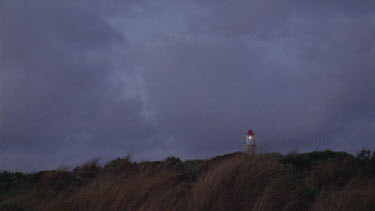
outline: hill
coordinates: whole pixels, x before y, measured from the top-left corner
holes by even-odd
[[[370,151],[363,150],[356,157],[344,152],[326,151],[284,155],[276,153],[264,154],[250,157],[240,152],[219,156],[205,160],[189,160],[183,161],[175,157],[170,157],[162,161],[136,163],[131,161],[129,157],[115,159],[102,166],[95,160],[87,162],[71,171],[63,169],[27,174],[3,171],[0,175],[0,210],[7,210],[279,210],[283,209],[288,210],[375,210],[375,156],[371,156]]]

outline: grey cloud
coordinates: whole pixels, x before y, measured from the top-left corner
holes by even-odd
[[[107,4],[100,1],[88,4],[83,1],[60,3],[25,2],[16,4],[10,1],[0,7],[0,18],[4,27],[0,32],[1,53],[0,92],[0,159],[0,168],[17,169],[35,169],[52,168],[62,164],[75,165],[92,157],[101,156],[104,160],[132,152],[135,159],[161,159],[169,155],[191,158],[204,157],[241,150],[243,146],[244,132],[250,127],[254,130],[260,150],[286,152],[296,148],[304,151],[330,149],[354,152],[362,148],[373,149],[374,104],[373,95],[375,91],[374,79],[374,15],[372,2],[356,4],[351,1],[306,3],[294,1],[280,3],[261,1],[235,2],[170,2],[153,3],[146,1],[120,3],[114,1]]]
[[[35,3],[27,2],[18,5],[9,2],[3,9],[1,18],[3,29],[1,35],[2,57],[1,88],[1,127],[0,131],[2,156],[9,157],[9,151],[19,155],[19,160],[24,160],[27,154],[31,159],[37,155],[47,160],[54,165],[67,156],[67,148],[75,145],[81,149],[72,156],[88,159],[89,150],[93,147],[98,148],[105,144],[114,148],[122,146],[125,152],[132,149],[130,142],[148,136],[138,131],[149,131],[151,127],[144,119],[139,109],[142,103],[136,98],[129,100],[120,98],[123,86],[112,83],[111,77],[115,71],[111,60],[113,45],[119,45],[126,49],[126,39],[119,31],[111,27],[98,12],[94,12],[77,7],[73,4]],[[28,168],[28,164],[15,160],[7,162],[4,158],[0,168]],[[89,140],[82,144],[82,136],[90,136]],[[74,161],[74,157],[70,157],[70,162]],[[61,157],[54,157],[57,153]],[[13,159],[18,159],[13,155]]]
[[[279,35],[283,33],[283,28],[290,17],[294,15],[293,5],[284,2],[248,1],[228,1],[225,0],[217,2],[204,2],[198,1],[198,4],[202,4],[207,9],[207,13],[196,17],[192,18],[191,23],[191,31],[212,32],[221,35],[231,37],[236,36],[240,36],[248,34],[253,34],[259,37],[266,37]]]
[[[251,125],[258,131],[260,142],[265,150],[286,151],[296,147],[303,150],[322,149],[340,141],[350,143],[351,128],[359,128],[352,123],[366,115],[373,115],[373,102],[371,98],[374,88],[370,81],[374,73],[371,60],[373,52],[371,13],[356,13],[356,16],[346,15],[348,7],[326,8],[332,11],[332,16],[316,17],[312,20],[310,16],[302,16],[303,12],[287,12],[290,8],[286,6],[261,3],[256,4],[244,5],[231,4],[229,8],[222,4],[208,4],[215,13],[208,13],[210,21],[200,16],[190,19],[189,25],[203,27],[189,28],[193,36],[203,36],[194,32],[203,30],[212,40],[196,39],[185,40],[183,35],[179,41],[168,39],[157,44],[158,53],[150,53],[155,60],[150,62],[149,72],[145,74],[152,96],[156,98],[154,103],[158,108],[160,119],[176,138],[180,142],[186,143],[197,154],[209,151],[214,152],[239,149],[241,145],[236,141],[241,139],[240,131]],[[256,24],[267,26],[263,18],[278,26],[268,26],[272,36],[268,36],[266,42],[263,37],[255,38],[250,35],[257,32],[257,26],[248,20],[257,19]],[[267,8],[267,6],[281,6],[280,11],[286,12],[275,15],[275,19],[269,18],[273,14],[262,10],[253,13],[247,8]],[[369,137],[354,141],[351,147],[338,145],[335,149],[355,152],[360,146],[354,142],[366,143],[372,147]],[[226,33],[235,33],[242,36],[247,36],[248,45],[243,42],[243,38],[234,38]],[[361,133],[368,133],[368,123],[364,123]],[[284,28],[281,36],[273,30],[279,27]],[[264,47],[257,48],[257,42],[264,42]],[[215,24],[225,27],[218,30]],[[324,3],[317,10],[325,7]],[[242,25],[246,29],[238,29]],[[346,138],[340,134],[347,134]]]

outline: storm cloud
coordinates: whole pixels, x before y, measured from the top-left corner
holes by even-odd
[[[246,129],[253,128],[260,152],[287,152],[294,149],[305,151],[332,149],[354,153],[362,148],[374,149],[375,107],[375,62],[375,4],[370,1],[316,1],[307,3],[298,1],[271,2],[261,1],[157,1],[126,1],[122,3],[115,1],[65,1],[60,3],[43,1],[8,1],[0,2],[0,169],[27,171],[77,165],[96,156],[106,160],[131,154],[135,160],[152,160],[174,155],[184,159],[201,158],[242,150]]]

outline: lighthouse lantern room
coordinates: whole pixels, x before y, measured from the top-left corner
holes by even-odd
[[[245,152],[250,155],[255,155],[255,146],[256,146],[254,138],[254,134],[252,130],[248,130],[247,134],[246,132],[246,137]]]

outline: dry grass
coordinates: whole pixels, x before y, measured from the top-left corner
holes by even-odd
[[[328,189],[323,190],[319,195],[316,200],[314,206],[314,210],[374,210],[375,206],[375,179],[368,179],[357,176],[350,180],[348,184],[341,188],[336,188],[332,187]]]
[[[189,208],[192,210],[227,210],[260,209],[275,209],[284,207],[289,203],[291,196],[287,195],[293,188],[292,178],[279,162],[273,160],[265,159],[261,157],[251,157],[244,155],[240,155],[231,159],[223,161],[210,171],[206,172],[193,186],[189,200]]]
[[[97,160],[90,161],[72,171],[62,170],[48,171],[22,177],[23,183],[8,190],[5,195],[0,195],[0,209],[5,210],[375,210],[375,177],[372,170],[373,163],[370,158],[366,161],[354,158],[343,158],[326,160],[319,158],[319,162],[315,162],[317,154],[312,154],[314,163],[308,159],[308,154],[302,156],[294,154],[283,156],[276,154],[267,154],[250,157],[241,153],[236,153],[228,155],[221,156],[208,160],[199,160],[183,162],[173,157],[161,162],[147,162],[137,163],[131,162],[129,157],[114,160],[103,166],[98,165]],[[5,178],[11,178],[12,174],[3,176]],[[328,152],[330,159],[333,153]],[[307,165],[306,169],[300,168]]]

